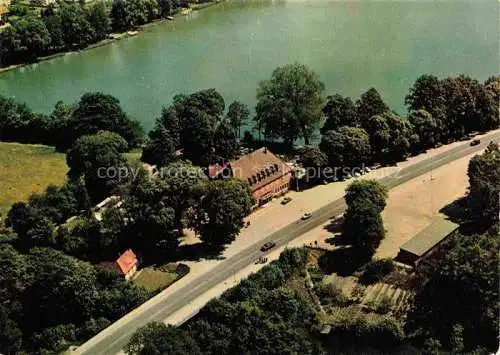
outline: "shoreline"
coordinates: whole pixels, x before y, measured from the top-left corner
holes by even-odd
[[[129,34],[130,31],[119,33],[109,33],[115,37],[105,39],[101,41],[94,43],[80,50],[66,51],[56,53],[46,56],[37,58],[35,62],[15,64],[5,67],[0,67],[0,75],[10,71],[18,69],[27,66],[47,61],[57,58],[76,53],[79,53],[120,41],[127,38],[139,36],[141,32],[150,27],[172,22],[176,19],[187,15],[180,12],[173,15],[174,20],[165,19],[161,19],[139,26],[136,30],[138,34]],[[194,4],[190,7],[191,11],[197,11],[219,4],[221,0],[216,0],[205,3],[199,4]]]

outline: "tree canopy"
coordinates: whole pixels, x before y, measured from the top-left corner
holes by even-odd
[[[369,161],[371,152],[370,140],[368,135],[364,129],[356,127],[342,126],[336,130],[326,131],[323,135],[319,146],[322,152],[324,152],[328,158],[328,163],[330,167],[360,167]]]
[[[282,138],[288,146],[293,146],[294,141],[299,138],[303,138],[307,146],[311,137],[317,128],[321,119],[321,112],[323,100],[324,85],[313,71],[304,65],[298,63],[279,67],[273,71],[270,79],[261,82],[257,91],[256,121],[258,129],[263,131],[267,138]]]

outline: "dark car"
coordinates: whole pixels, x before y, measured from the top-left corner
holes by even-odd
[[[478,139],[473,140],[470,144],[470,146],[475,146],[479,144],[480,144],[480,140]]]
[[[292,198],[290,197],[285,197],[281,202],[282,205],[285,205],[292,201]]]
[[[264,252],[269,250],[273,248],[276,244],[273,242],[266,242],[261,248],[260,250]]]
[[[303,220],[307,220],[312,217],[312,213],[306,213],[300,218]]]

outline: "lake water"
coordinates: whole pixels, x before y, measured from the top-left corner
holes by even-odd
[[[295,62],[303,63],[315,70],[326,85],[327,94],[340,93],[355,98],[366,89],[375,86],[390,106],[401,113],[405,112],[404,97],[416,78],[424,73],[446,76],[464,73],[482,80],[499,72],[499,1],[494,1],[323,1],[240,1],[236,0],[210,7],[169,23],[153,26],[137,36],[105,46],[21,68],[0,75],[0,93],[26,102],[35,110],[50,112],[57,101],[74,102],[87,91],[102,91],[118,97],[127,112],[142,122],[147,130],[151,128],[163,105],[168,105],[174,95],[214,87],[223,95],[227,104],[236,99],[254,107],[257,82],[267,78],[277,66]]]

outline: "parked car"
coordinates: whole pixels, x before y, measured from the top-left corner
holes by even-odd
[[[369,173],[373,170],[369,167],[365,167],[364,169],[365,173]]]
[[[285,197],[281,202],[282,205],[285,205],[292,201],[292,198],[290,197]]]
[[[361,176],[360,173],[356,172],[354,175],[355,178],[357,178]]]
[[[480,144],[480,140],[478,139],[474,139],[470,144],[470,146],[475,146],[479,144]]]
[[[352,178],[352,175],[350,173],[346,173],[348,174],[345,174],[345,179],[347,180]]]
[[[267,251],[273,248],[276,244],[273,242],[267,242],[264,244],[263,245],[260,250],[263,252]]]
[[[312,217],[312,213],[306,213],[300,218],[303,220],[307,220],[311,218]]]

